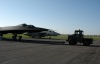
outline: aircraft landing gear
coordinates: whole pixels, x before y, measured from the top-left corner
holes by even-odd
[[[1,32],[0,35],[0,41],[2,41],[3,37],[2,39],[3,34]]]
[[[22,35],[21,37],[20,35],[18,40],[21,41]]]
[[[12,37],[13,40],[16,41],[17,41],[17,34],[15,32]],[[23,36],[18,36],[18,41],[21,41],[22,37]]]
[[[12,37],[12,38],[15,42],[17,39],[17,34],[15,32]]]

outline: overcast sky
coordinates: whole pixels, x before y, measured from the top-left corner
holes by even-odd
[[[94,35],[100,35],[100,0],[0,0],[0,26],[12,26],[24,23],[31,24],[37,27],[47,28],[50,29],[55,30],[60,33],[63,34],[71,34],[77,29],[81,29],[85,31],[84,35],[85,34]]]

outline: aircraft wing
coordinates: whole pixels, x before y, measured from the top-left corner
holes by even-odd
[[[19,34],[27,32],[31,32],[29,33],[33,32],[31,33],[36,32],[47,31],[48,29],[36,27],[31,25],[23,26],[17,25],[19,26],[12,26],[4,27],[0,27],[0,33],[4,33],[2,34],[9,33],[15,33]]]

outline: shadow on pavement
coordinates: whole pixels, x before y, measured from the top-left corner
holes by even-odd
[[[40,40],[38,40],[36,39],[37,40],[33,39],[35,40],[29,39],[31,40],[26,39],[22,39],[21,41],[16,40],[16,42],[29,43],[44,44],[48,44],[55,45],[63,45],[76,46],[83,46],[83,44],[73,45],[69,45],[69,44],[64,42],[64,41],[57,40],[55,41],[49,40],[47,41],[46,39]],[[91,46],[86,46],[87,47],[100,47],[100,45],[89,45]],[[4,38],[3,39],[3,40],[8,41],[13,41],[15,40]],[[84,47],[85,47],[85,46],[84,46]]]
[[[58,45],[66,45],[64,43],[66,42],[62,41],[58,41],[60,40],[56,41],[48,40],[48,41],[44,39],[42,40],[37,40],[33,39],[35,40],[29,39],[31,40],[26,39],[22,39],[21,41],[16,40],[16,42],[29,43],[34,43],[41,44],[45,44]],[[14,40],[6,38],[3,38],[3,40],[8,41],[14,41]]]

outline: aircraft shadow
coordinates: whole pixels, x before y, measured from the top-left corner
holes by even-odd
[[[54,41],[48,40],[50,41],[45,41],[45,39],[41,40],[33,40],[23,39],[20,41],[16,40],[16,42],[28,43],[32,43],[41,44],[45,44],[58,45],[66,45],[64,43],[66,42],[62,41]],[[14,41],[14,40],[6,38],[3,38],[3,40],[8,41]]]

